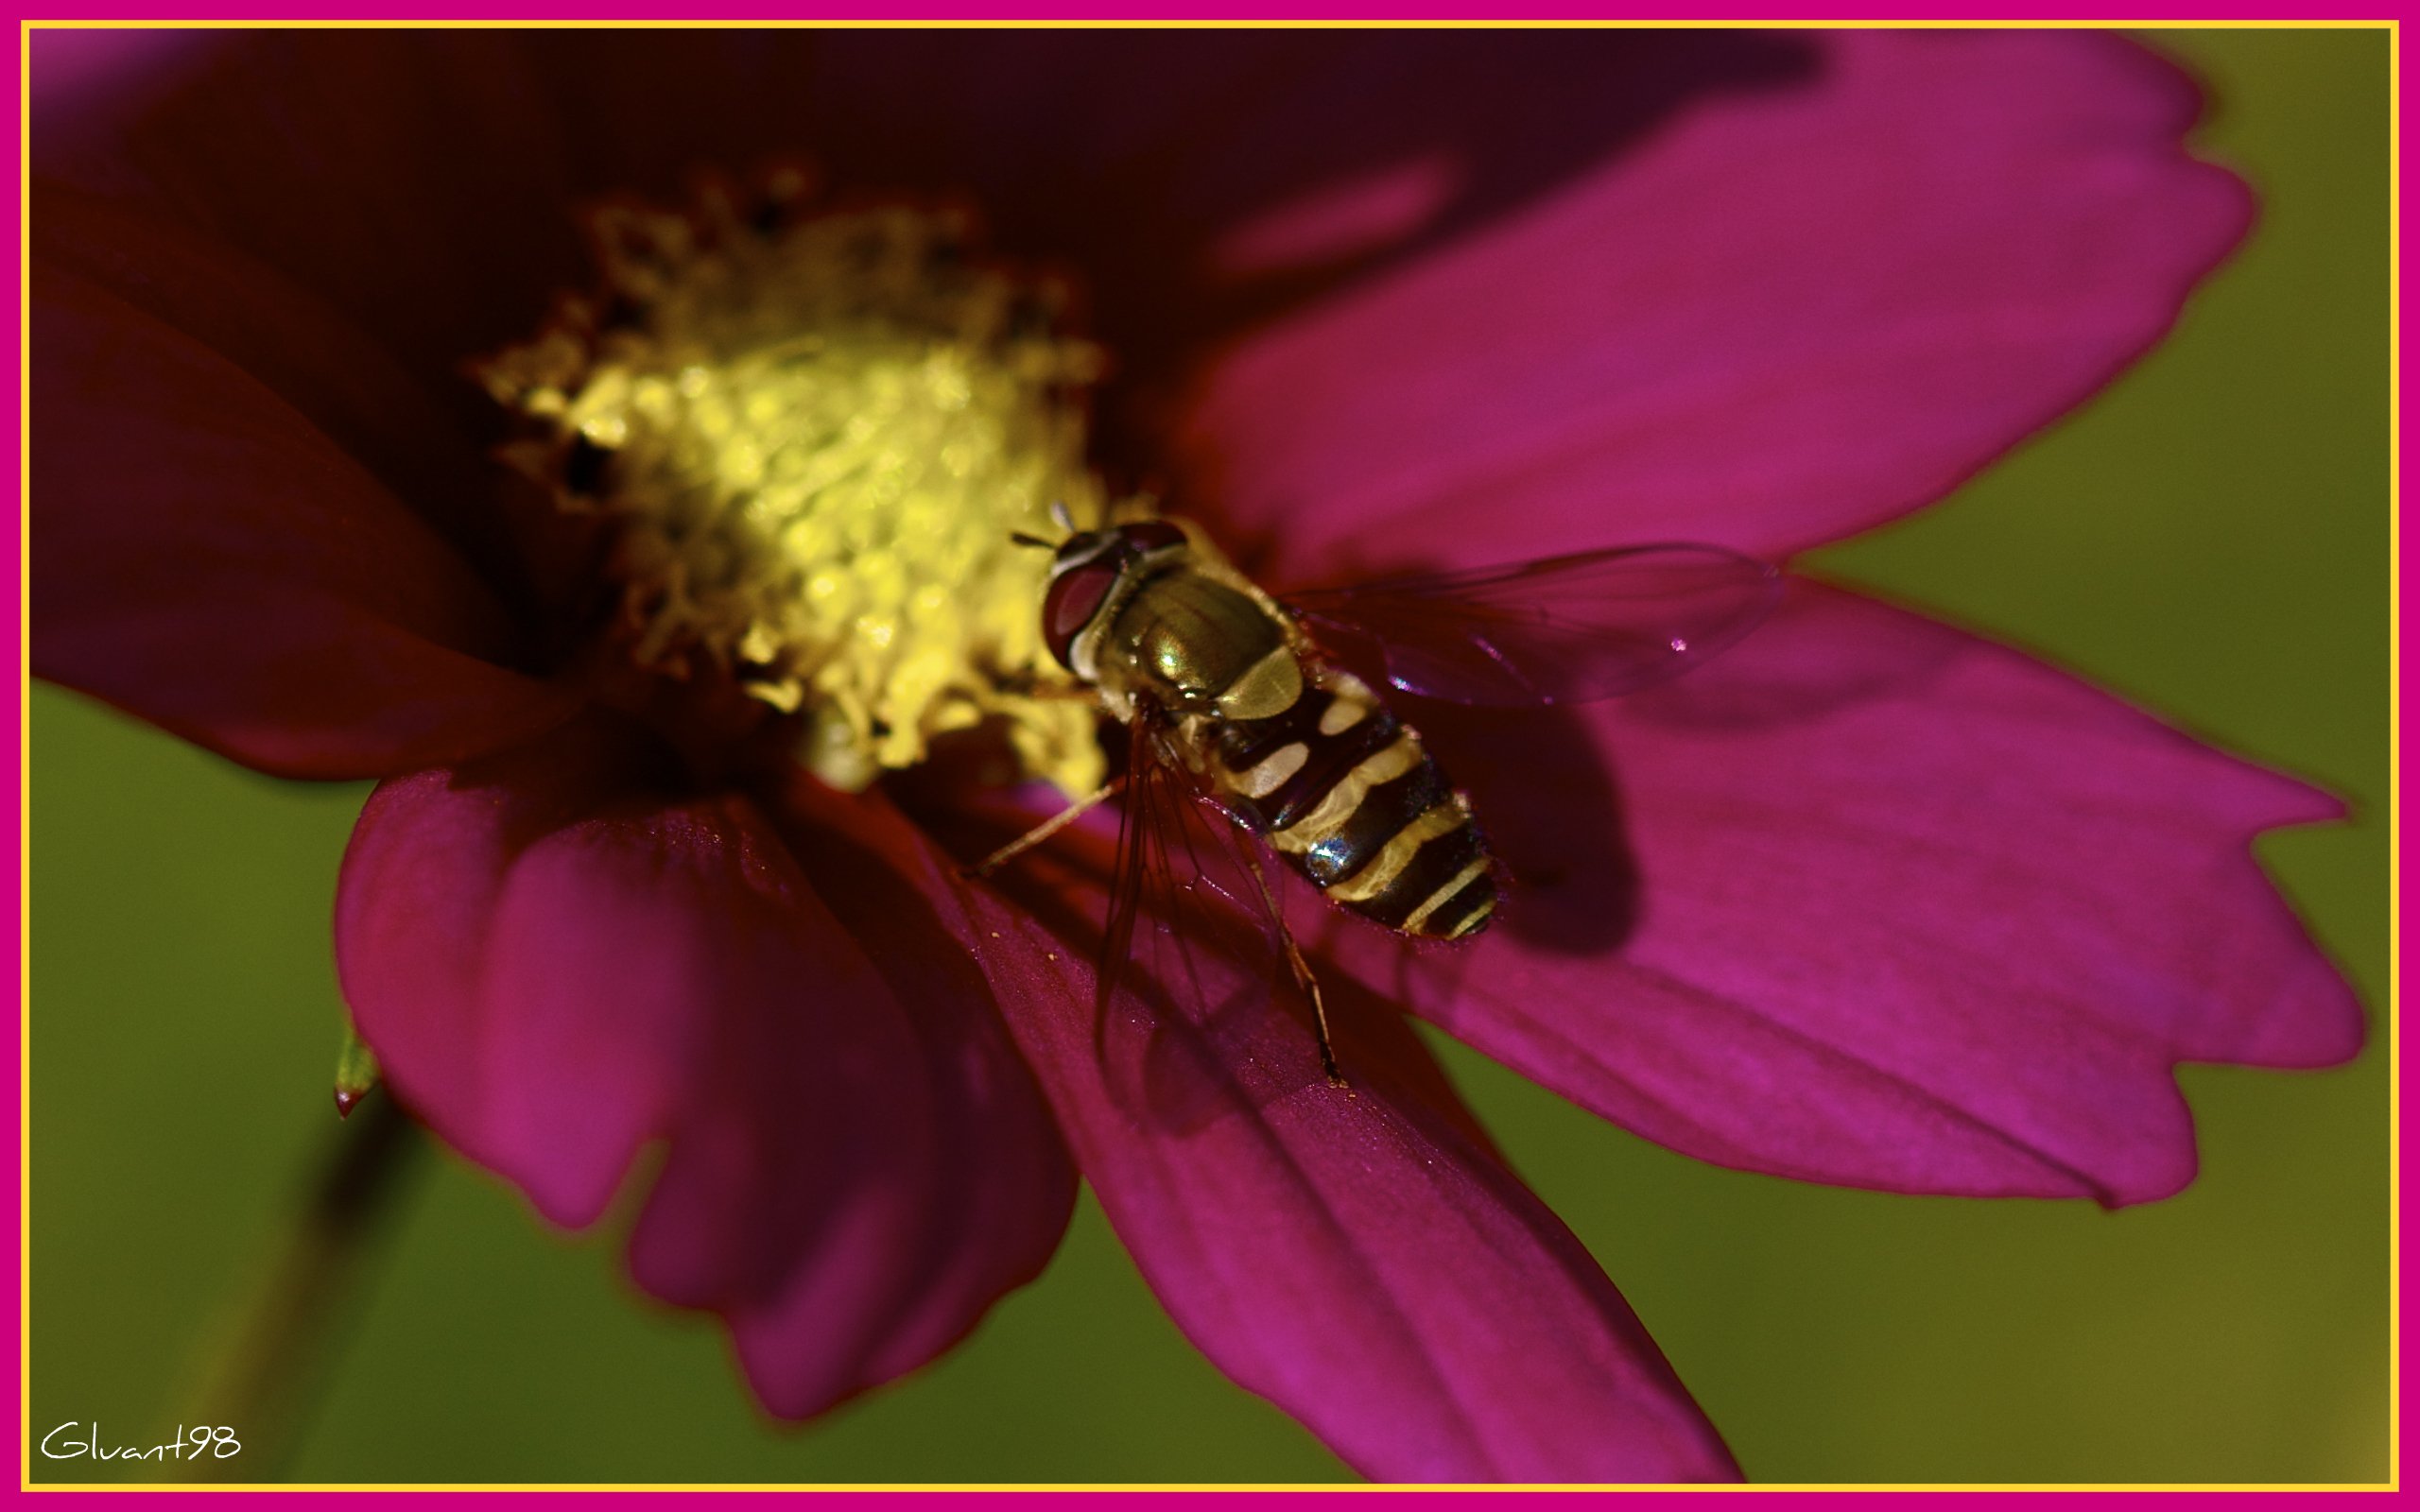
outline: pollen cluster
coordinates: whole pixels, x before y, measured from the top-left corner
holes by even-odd
[[[610,206],[591,217],[606,286],[600,301],[565,301],[540,336],[486,363],[480,374],[493,395],[531,422],[508,457],[551,489],[560,507],[611,518],[625,631],[641,665],[679,679],[711,662],[771,710],[799,716],[799,759],[825,782],[850,790],[920,760],[935,735],[999,720],[1027,771],[1078,793],[1098,782],[1096,716],[1046,651],[1038,621],[1049,554],[1013,543],[1011,531],[1055,539],[1054,503],[1084,527],[1104,512],[1099,485],[1085,466],[1082,392],[1101,369],[1098,349],[1060,332],[1053,292],[973,258],[961,216],[905,206],[808,215],[797,181],[776,180],[760,193],[710,187],[687,213]]]

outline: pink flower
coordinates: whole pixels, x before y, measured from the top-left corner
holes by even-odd
[[[857,795],[742,764],[719,727],[634,719],[567,648],[595,565],[498,503],[500,416],[458,370],[533,329],[551,291],[585,282],[570,207],[613,190],[668,198],[681,170],[803,147],[849,192],[968,195],[1004,252],[1069,268],[1118,374],[1102,391],[1095,457],[1152,479],[1274,587],[1678,538],[1784,558],[1927,504],[2140,353],[2246,224],[2243,189],[2180,150],[2196,101],[2167,67],[2106,35],[1294,34],[382,35],[244,35],[51,102],[35,129],[35,667],[245,765],[290,778],[382,778],[346,856],[337,936],[348,1001],[405,1104],[562,1225],[593,1223],[649,1142],[667,1152],[631,1244],[642,1286],[725,1316],[765,1403],[803,1418],[930,1360],[1049,1259],[1082,1174],[1178,1323],[1212,1359],[1376,1478],[1443,1481],[1694,1480],[1734,1475],[1730,1455],[1592,1259],[1500,1161],[1400,1016],[1407,1007],[1587,1108],[1676,1149],[1739,1168],[1903,1192],[2158,1198],[2194,1174],[2177,1061],[2324,1066],[2359,1048],[2360,1011],[2247,854],[2252,835],[2337,812],[2324,795],[2221,755],[2022,655],[1803,578],[1753,638],[1681,683],[1616,703],[1525,714],[1412,710],[1526,888],[1495,931],[1427,972],[1373,930],[1321,933],[1353,1097],[1325,1087],[1307,1029],[1279,1011],[1162,1026],[1183,1052],[1149,1108],[1111,1088],[1094,1046],[1088,936],[1104,906],[1100,836],[1080,833],[986,885],[958,870],[1034,800],[931,765]]]

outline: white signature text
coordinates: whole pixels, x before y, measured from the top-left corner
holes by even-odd
[[[175,1438],[149,1446],[109,1447],[102,1442],[100,1424],[71,1421],[59,1425],[43,1435],[39,1445],[42,1455],[53,1459],[90,1458],[98,1461],[117,1459],[224,1459],[240,1452],[241,1445],[232,1428],[200,1426],[185,1429],[181,1425]]]

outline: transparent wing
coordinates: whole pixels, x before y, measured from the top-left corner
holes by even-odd
[[[1764,618],[1780,593],[1778,568],[1720,547],[1692,543],[1659,543],[1602,550],[1488,568],[1288,594],[1284,601],[1331,654],[1405,691],[1459,703],[1520,707],[1595,700],[1628,694],[1679,676],[1739,641]]]
[[[1132,723],[1109,912],[1096,962],[1095,1027],[1101,1057],[1122,1100],[1159,1122],[1184,1119],[1186,1107],[1206,1106],[1210,1088],[1235,1075],[1235,1047],[1262,1038],[1270,1013],[1309,1014],[1308,1000],[1293,976],[1272,874],[1264,871],[1252,837],[1229,820],[1191,774],[1168,756],[1162,725],[1146,716]]]

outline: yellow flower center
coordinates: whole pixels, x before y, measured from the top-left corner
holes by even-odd
[[[695,676],[703,658],[772,710],[800,716],[799,759],[826,782],[849,790],[921,760],[935,735],[998,720],[1026,770],[1079,794],[1100,779],[1095,715],[1045,648],[1039,624],[1049,555],[1011,541],[1011,531],[1055,539],[1054,503],[1085,527],[1105,514],[1100,484],[1086,467],[1082,393],[1102,367],[1098,349],[1057,331],[1055,293],[971,258],[959,216],[902,207],[802,216],[800,181],[784,178],[752,197],[710,187],[686,215],[615,206],[592,217],[609,295],[606,311],[568,301],[540,335],[483,365],[489,390],[533,423],[508,457],[551,489],[560,508],[605,514],[617,525],[614,568],[639,663],[674,678]]]

